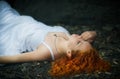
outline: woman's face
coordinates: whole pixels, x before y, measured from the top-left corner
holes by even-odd
[[[76,34],[72,34],[69,39],[68,42],[68,48],[75,51],[79,50],[86,51],[92,48],[91,44],[87,41],[84,41],[83,38],[82,40],[80,36]]]

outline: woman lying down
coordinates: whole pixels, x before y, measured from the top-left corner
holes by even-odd
[[[21,63],[35,61],[54,60],[50,62],[52,62],[51,70],[50,68],[49,73],[51,76],[58,77],[65,76],[69,76],[82,73],[87,73],[104,71],[108,71],[110,67],[109,63],[101,58],[97,50],[94,48],[93,47],[91,43],[95,40],[96,36],[97,35],[95,31],[86,31],[79,35],[77,34],[70,34],[64,27],[60,26],[49,26],[43,23],[36,20],[30,16],[22,15],[21,15],[6,2],[4,1],[0,1],[0,62],[1,64],[14,63]]]

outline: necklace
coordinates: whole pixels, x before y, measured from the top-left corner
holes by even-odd
[[[62,36],[57,36],[57,34],[54,34],[55,38],[56,37],[54,41],[55,48],[57,53],[58,53],[57,44],[56,46],[57,39],[56,41],[57,37],[60,37]],[[68,40],[64,37],[62,37],[62,38],[66,40]]]
[[[57,36],[56,34],[53,35],[56,37],[54,43],[57,54],[58,52],[56,44],[57,40],[56,42]]]

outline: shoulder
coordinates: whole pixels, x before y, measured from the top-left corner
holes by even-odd
[[[36,54],[34,55],[37,60],[45,60],[49,59],[51,55],[50,56],[50,52],[49,49],[44,45],[42,44],[41,43],[35,51]]]

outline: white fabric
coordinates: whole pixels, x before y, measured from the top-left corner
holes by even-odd
[[[47,33],[52,32],[66,32],[64,33],[68,34],[68,31],[64,28],[60,26],[56,26],[52,27],[44,24],[38,21],[37,21],[31,17],[30,16],[20,15],[17,11],[12,8],[11,7],[9,4],[4,1],[0,1],[0,56],[13,55],[19,54],[26,51],[31,51],[35,50],[38,46],[39,45],[40,45]]]
[[[44,42],[41,43],[44,44],[49,50],[53,61],[55,59],[54,56],[54,54],[50,46]]]

